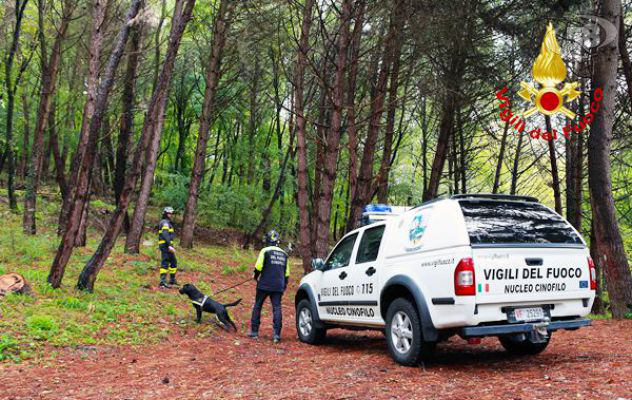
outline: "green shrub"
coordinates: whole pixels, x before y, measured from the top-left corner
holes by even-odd
[[[19,361],[19,343],[12,338],[7,335],[2,335],[0,338],[0,361],[10,360],[13,361]]]
[[[43,315],[34,315],[27,318],[26,321],[27,328],[30,334],[34,337],[39,340],[43,340],[47,339],[59,331],[59,326],[55,320],[52,317]]]
[[[86,310],[88,305],[81,300],[75,297],[64,297],[66,298],[57,299],[56,302],[59,305],[64,308],[74,310]]]

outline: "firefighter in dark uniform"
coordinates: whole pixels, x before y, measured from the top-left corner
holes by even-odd
[[[175,237],[175,233],[173,225],[171,221],[173,216],[174,210],[172,207],[166,207],[163,211],[162,218],[159,225],[159,248],[161,252],[160,281],[159,286],[167,288],[171,285],[177,285],[176,277],[177,267],[177,261],[173,241]],[[169,286],[167,283],[166,278],[168,272],[170,276]]]
[[[282,315],[281,302],[283,293],[287,287],[290,271],[287,253],[278,247],[279,241],[279,234],[273,230],[266,234],[266,247],[261,250],[255,266],[254,274],[254,278],[257,282],[257,286],[255,302],[253,308],[251,322],[251,327],[248,336],[257,339],[259,330],[261,309],[267,297],[270,297],[273,310],[274,343],[278,343],[281,339],[282,319]]]

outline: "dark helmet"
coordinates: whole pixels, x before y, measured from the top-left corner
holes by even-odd
[[[267,244],[270,245],[278,245],[279,241],[279,234],[278,232],[274,230],[270,230],[270,231],[266,233],[265,238]]]

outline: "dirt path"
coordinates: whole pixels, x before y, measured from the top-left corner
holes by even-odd
[[[387,354],[381,334],[348,333],[334,330],[327,344],[317,347],[307,346],[296,341],[292,327],[293,318],[287,318],[284,341],[275,347],[271,344],[269,334],[254,342],[244,337],[221,332],[210,338],[194,339],[194,332],[182,332],[169,344],[136,348],[100,348],[63,351],[55,362],[44,365],[0,366],[0,397],[4,399],[222,399],[245,398],[276,399],[431,399],[439,398],[464,399],[632,399],[632,322],[595,321],[594,327],[574,332],[562,332],[556,335],[550,347],[541,356],[519,359],[507,357],[495,340],[487,339],[479,346],[470,346],[457,338],[440,346],[436,361],[417,368],[404,368],[393,363]]]

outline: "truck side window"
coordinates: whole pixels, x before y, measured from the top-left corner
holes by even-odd
[[[385,227],[384,225],[365,230],[360,243],[356,260],[356,264],[358,264],[375,261],[377,259],[379,250]]]
[[[358,234],[356,233],[342,240],[330,255],[326,262],[326,269],[333,269],[342,268],[348,266],[350,262],[353,250]]]

